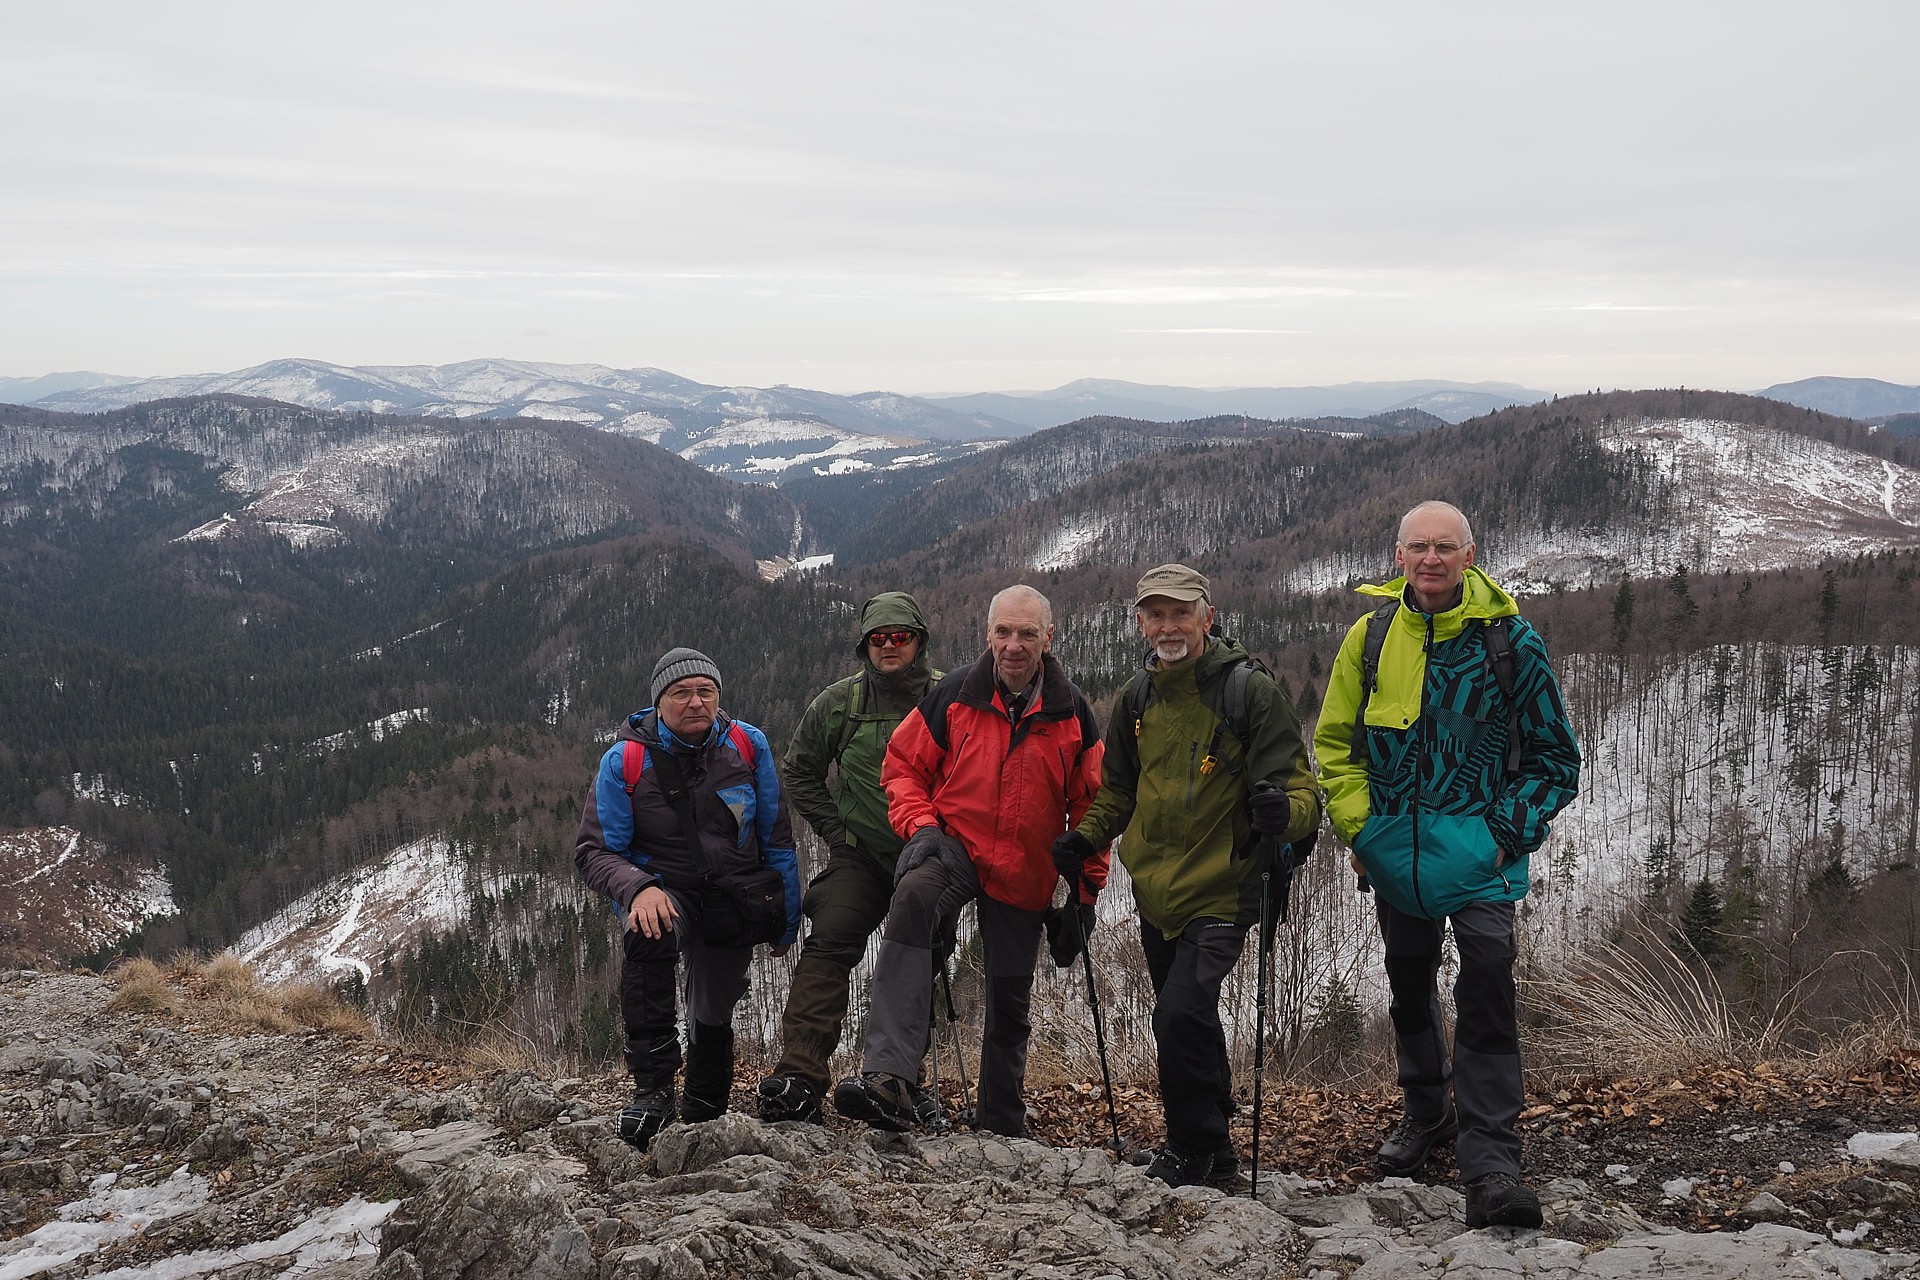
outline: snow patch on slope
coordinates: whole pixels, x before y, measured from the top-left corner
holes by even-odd
[[[353,870],[306,895],[247,932],[231,950],[270,983],[315,976],[337,978],[354,971],[367,980],[379,965],[422,934],[451,928],[466,917],[469,898],[468,867],[445,838],[433,837],[396,848],[378,861]]]
[[[156,864],[112,857],[107,847],[69,826],[0,832],[0,963],[28,964],[65,961],[100,950],[137,930],[151,917],[177,914],[166,871]]]

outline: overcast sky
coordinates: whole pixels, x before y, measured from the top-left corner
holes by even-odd
[[[0,38],[0,376],[85,368],[127,374],[212,372],[294,355],[352,364],[442,363],[483,356],[660,367],[708,382],[919,391],[1043,388],[1084,376],[1219,387],[1414,378],[1505,380],[1551,391],[1670,384],[1747,389],[1821,373],[1920,383],[1920,4],[1884,3],[1345,3],[843,3],[487,3],[416,0],[317,4],[72,2],[8,5]]]

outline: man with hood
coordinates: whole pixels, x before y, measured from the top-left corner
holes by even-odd
[[[1152,651],[1118,696],[1106,729],[1102,783],[1097,799],[1078,825],[1055,840],[1052,853],[1059,874],[1075,881],[1084,862],[1120,835],[1119,855],[1132,880],[1142,943],[1155,998],[1152,1017],[1167,1138],[1147,1173],[1172,1185],[1229,1184],[1238,1177],[1238,1158],[1227,1129],[1234,1107],[1230,1067],[1219,1009],[1222,984],[1241,956],[1248,930],[1261,919],[1261,872],[1284,884],[1277,861],[1317,832],[1321,813],[1319,792],[1306,757],[1298,718],[1287,694],[1230,638],[1210,633],[1215,615],[1208,578],[1184,564],[1166,564],[1148,571],[1137,583],[1134,606],[1137,625]]]
[[[760,893],[760,926],[774,956],[784,955],[798,933],[801,899],[797,863],[782,786],[763,731],[720,709],[721,675],[715,663],[698,649],[676,648],[662,656],[651,673],[651,705],[629,716],[597,771],[576,838],[575,865],[589,888],[612,897],[626,920],[620,989],[627,1063],[635,1084],[635,1099],[619,1116],[620,1135],[643,1150],[676,1113],[673,1085],[683,1061],[676,1007],[676,970],[684,964],[687,1029],[684,1093],[679,1112],[688,1121],[710,1120],[727,1111],[733,1082],[733,1009],[746,992],[753,943],[745,916],[724,886],[750,876]],[[776,871],[781,894],[763,889]]]
[[[880,770],[894,732],[941,675],[929,663],[930,632],[921,609],[911,594],[887,591],[868,600],[861,610],[856,648],[862,669],[828,686],[811,702],[791,740],[782,770],[795,808],[830,849],[828,861],[807,887],[803,910],[811,925],[794,971],[781,1026],[782,1053],[771,1074],[758,1087],[758,1112],[763,1121],[821,1121],[831,1057],[839,1043],[850,997],[851,974],[887,912],[903,840],[890,826]],[[916,1109],[925,1123],[939,1116],[938,1098],[915,1084]],[[838,791],[829,785],[830,768],[838,768]]]
[[[1434,1147],[1456,1139],[1467,1226],[1538,1227],[1542,1219],[1538,1196],[1523,1182],[1517,1121],[1524,1102],[1512,968],[1515,955],[1515,902],[1529,891],[1528,858],[1547,837],[1549,822],[1575,795],[1581,758],[1544,644],[1507,593],[1474,564],[1476,546],[1466,516],[1451,504],[1429,500],[1414,507],[1401,520],[1395,554],[1402,578],[1358,590],[1388,602],[1350,628],[1334,663],[1314,741],[1333,827],[1376,890],[1405,1118],[1378,1149],[1380,1174],[1414,1177]],[[1452,1059],[1449,1063],[1436,991],[1444,929],[1450,920],[1459,960]]]

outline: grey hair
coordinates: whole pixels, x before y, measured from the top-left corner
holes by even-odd
[[[1449,514],[1459,522],[1463,546],[1475,545],[1471,527],[1466,515],[1453,505],[1441,500],[1429,500],[1420,503],[1409,510],[1401,519],[1397,535],[1397,541],[1404,541],[1407,523],[1417,515],[1430,511],[1443,511]]]
[[[1050,603],[1046,597],[1033,587],[1023,584],[1017,584],[1003,589],[995,594],[990,601],[987,617],[988,626],[991,627],[1004,602],[1015,600],[1024,600],[1037,604],[1041,612],[1043,624],[1049,627],[1053,625],[1053,615]]]

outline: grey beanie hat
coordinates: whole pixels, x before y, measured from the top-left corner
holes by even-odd
[[[724,687],[719,670],[712,660],[698,650],[679,646],[671,650],[660,658],[653,670],[650,689],[652,704],[657,707],[665,690],[675,682],[691,676],[704,675],[712,679],[715,684]]]

